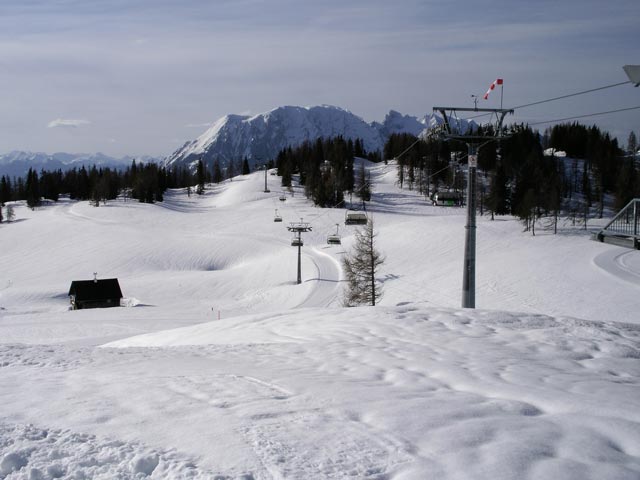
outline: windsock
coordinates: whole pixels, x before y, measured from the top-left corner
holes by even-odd
[[[485,94],[483,98],[486,100],[487,100],[490,93],[496,86],[497,85],[501,85],[503,84],[503,80],[502,78],[498,78],[493,82]]]

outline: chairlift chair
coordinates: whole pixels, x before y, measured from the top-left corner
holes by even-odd
[[[349,210],[345,212],[345,225],[366,225],[368,221],[366,213],[362,211]]]
[[[327,244],[332,245],[341,245],[341,237],[338,232],[339,224],[336,224],[336,232],[337,233],[328,235],[327,240]]]
[[[300,247],[304,245],[304,243],[301,237],[299,237],[296,235],[295,235],[292,237],[291,246],[298,247]]]
[[[283,221],[282,217],[278,214],[278,210],[276,209],[275,211],[274,222],[281,222]]]
[[[286,195],[283,191],[279,197],[279,200],[282,201],[286,201]]]

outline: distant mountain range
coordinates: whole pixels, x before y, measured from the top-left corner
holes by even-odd
[[[51,171],[60,169],[64,171],[84,166],[88,169],[94,165],[98,167],[123,168],[129,165],[134,160],[145,163],[152,162],[159,162],[160,159],[148,156],[136,157],[127,156],[119,158],[111,157],[101,153],[89,154],[81,154],[59,153],[50,154],[19,151],[15,151],[5,154],[0,154],[0,176],[4,175],[11,177],[25,177],[30,167],[38,171],[43,169]]]
[[[161,162],[168,167],[186,166],[194,170],[199,158],[210,166],[217,158],[222,164],[247,158],[250,164],[255,166],[276,158],[277,154],[284,148],[297,146],[308,140],[341,136],[347,139],[361,139],[366,150],[372,152],[382,149],[389,136],[394,133],[407,133],[417,136],[423,135],[430,129],[443,123],[442,118],[435,114],[428,114],[420,118],[404,115],[391,109],[382,122],[367,123],[361,117],[341,108],[327,105],[309,107],[285,106],[253,116],[227,115],[221,118],[196,139],[187,142],[164,160],[147,156],[114,158],[101,153],[89,154],[56,153],[52,154],[16,151],[0,155],[0,175],[22,177],[26,175],[29,168],[51,170],[97,166],[101,167],[124,168],[135,159],[145,163],[152,162]],[[477,125],[472,121],[450,119],[452,128],[464,131]]]
[[[408,133],[418,136],[430,129],[443,123],[442,118],[435,114],[428,114],[421,118],[404,115],[391,109],[382,123],[377,122],[367,123],[361,118],[346,110],[333,106],[324,105],[309,107],[286,106],[253,116],[227,115],[215,122],[212,127],[194,140],[187,142],[164,160],[168,167],[183,165],[193,168],[200,158],[208,165],[217,159],[222,163],[246,158],[254,165],[276,158],[279,151],[290,146],[295,147],[307,140],[313,141],[321,137],[328,138],[338,136],[353,139],[360,138],[366,150],[370,152],[382,149],[389,136],[394,133]],[[451,125],[465,132],[470,126],[475,127],[476,123],[460,120],[457,125]]]

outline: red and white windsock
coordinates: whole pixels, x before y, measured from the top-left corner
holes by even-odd
[[[493,82],[485,94],[483,98],[486,100],[487,100],[491,91],[495,89],[496,85],[503,85],[503,80],[502,78],[498,78]]]

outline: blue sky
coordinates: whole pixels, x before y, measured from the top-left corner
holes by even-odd
[[[387,1],[219,0],[2,0],[0,10],[0,153],[12,150],[87,152],[101,151],[113,155],[167,155],[226,113],[255,114],[283,105],[331,104],[345,108],[369,121],[381,121],[390,109],[421,117],[437,105],[473,106],[471,94],[482,95],[497,76],[503,78],[505,108],[626,80],[623,64],[638,64],[640,3],[636,0],[494,2],[409,0]],[[640,105],[640,89],[627,85],[519,111],[510,119],[529,123]],[[583,123],[595,123],[626,142],[630,130],[640,133],[640,109],[629,112],[585,119]],[[495,92],[478,106],[499,107],[499,94]]]

